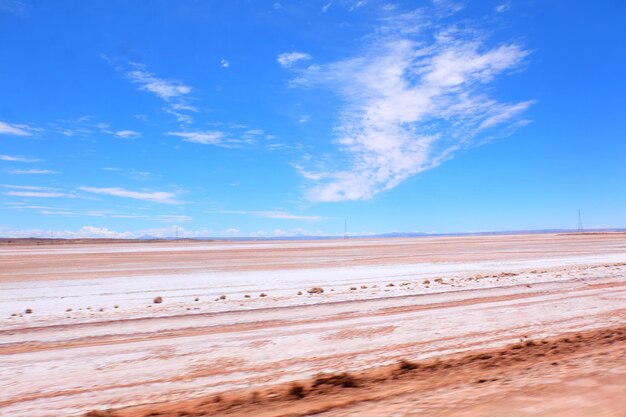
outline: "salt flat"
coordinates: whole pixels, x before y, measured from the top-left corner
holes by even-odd
[[[253,386],[265,386],[340,370],[356,371],[393,363],[400,359],[426,359],[479,348],[494,348],[527,337],[548,337],[568,332],[605,328],[626,323],[626,234],[536,235],[271,242],[190,242],[7,246],[0,249],[0,416],[79,416],[87,410],[176,401]],[[306,291],[313,286],[323,287],[323,294],[310,294]],[[164,298],[162,304],[152,302],[156,296]]]

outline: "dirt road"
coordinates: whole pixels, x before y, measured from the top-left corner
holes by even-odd
[[[359,372],[395,365],[402,359],[416,362],[497,349],[527,339],[542,340],[573,332],[584,335],[626,324],[626,234],[607,235],[544,235],[294,242],[203,242],[7,246],[0,248],[0,416],[70,416],[101,409],[160,404],[177,404],[222,393],[270,387],[296,380],[306,380],[322,372]],[[623,340],[618,335],[612,344],[561,359],[572,366],[555,367],[542,360],[533,361],[526,376],[512,379],[520,383],[491,382],[476,395],[472,381],[459,382],[451,392],[421,391],[434,405],[426,409],[434,416],[439,409],[451,415],[480,415],[483,397],[498,410],[512,407],[525,396],[535,398],[536,381],[581,381],[582,385],[624,388]],[[325,415],[416,415],[415,398],[401,390],[385,396],[328,409]],[[550,405],[556,414],[563,390],[540,389],[546,400],[536,401],[533,410]],[[596,408],[616,403],[608,392],[585,400]],[[308,294],[310,287],[324,288],[322,294]],[[459,405],[447,410],[434,404]],[[606,356],[605,366],[595,358]],[[475,414],[462,414],[463,410],[475,410]],[[516,398],[502,394],[516,391]],[[493,369],[505,369],[497,362]]]

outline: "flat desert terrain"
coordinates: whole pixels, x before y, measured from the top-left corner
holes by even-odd
[[[626,234],[526,235],[248,242],[151,242],[0,245],[0,416],[20,417],[69,416],[397,416],[626,416]]]

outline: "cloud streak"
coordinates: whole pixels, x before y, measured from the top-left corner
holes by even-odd
[[[181,202],[175,199],[176,195],[175,193],[159,191],[154,192],[134,191],[116,187],[79,187],[78,189],[85,192],[110,196],[127,198],[164,204],[181,204]]]
[[[0,154],[0,161],[19,162],[29,163],[34,162],[39,162],[42,160],[37,159],[21,157],[22,156],[14,156],[10,155]]]
[[[115,132],[115,136],[119,138],[127,139],[128,138],[135,138],[141,136],[141,133],[135,131],[129,130],[120,130]]]
[[[132,82],[138,85],[140,90],[150,92],[166,102],[167,106],[162,110],[175,116],[178,122],[183,123],[192,123],[193,119],[190,115],[183,112],[197,112],[196,108],[190,105],[188,95],[193,91],[191,87],[178,80],[159,78],[152,73],[146,70],[144,65],[137,63],[130,63],[132,69],[126,72],[127,78]]]
[[[224,138],[224,134],[219,131],[197,131],[193,132],[168,132],[167,134],[171,136],[175,136],[183,138],[184,141],[189,142],[202,144],[217,145],[222,144]]]
[[[127,73],[127,75],[131,81],[139,85],[140,90],[151,92],[160,98],[166,101],[181,97],[188,94],[192,91],[192,88],[176,80],[170,80],[159,78],[144,69],[142,65],[134,64],[135,68]]]
[[[49,174],[59,174],[59,172],[57,171],[45,169],[31,169],[25,170],[13,169],[6,171],[10,174],[17,175],[28,175]]]
[[[63,193],[56,192],[38,191],[7,191],[2,194],[9,196],[20,197],[44,198],[46,198],[70,197],[70,195]]]
[[[299,61],[303,61],[310,60],[312,57],[307,53],[298,52],[294,51],[294,52],[283,53],[278,55],[277,60],[280,65],[286,68],[289,68]]]
[[[21,124],[12,124],[5,122],[0,121],[0,134],[10,135],[17,136],[31,136],[33,131],[37,130],[27,125]]]
[[[295,220],[317,221],[323,218],[320,216],[313,216],[297,215],[286,212],[280,211],[245,211],[228,210],[218,212],[220,213],[227,214],[232,214],[247,215],[264,218],[278,219]]]
[[[465,32],[452,27],[432,27],[420,12],[390,17],[369,42],[369,46],[359,55],[346,60],[313,66],[299,72],[292,85],[315,86],[332,90],[342,99],[344,106],[336,127],[336,142],[343,153],[342,165],[348,164],[349,169],[316,168],[306,169],[297,164],[298,171],[313,184],[307,189],[308,200],[320,202],[368,199],[385,190],[391,189],[417,173],[433,168],[452,158],[459,150],[482,143],[485,136],[498,134],[493,130],[510,124],[534,102],[530,101],[511,103],[500,102],[487,95],[494,80],[504,73],[521,67],[529,53],[518,44],[510,43],[487,47],[484,36],[474,32]]]

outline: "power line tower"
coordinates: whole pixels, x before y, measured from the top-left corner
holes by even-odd
[[[581,214],[580,208],[578,211],[578,225],[577,232],[579,233],[583,233],[584,231]]]

